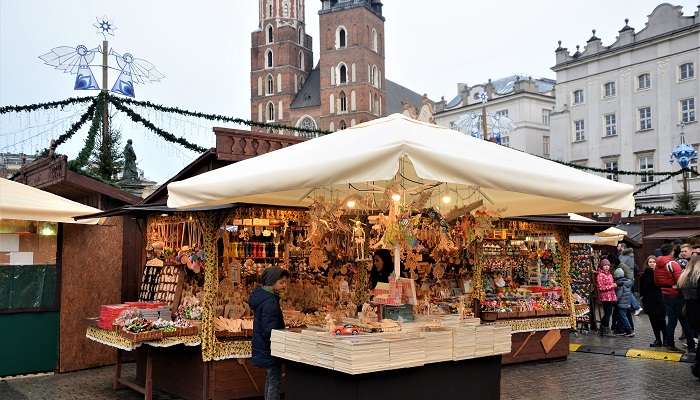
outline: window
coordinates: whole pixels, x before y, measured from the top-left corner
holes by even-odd
[[[615,181],[619,181],[619,177],[617,173],[618,169],[618,161],[619,160],[615,159],[604,160],[604,169],[608,171],[605,175],[606,179],[612,180]]]
[[[342,119],[339,123],[339,130],[343,130],[347,128],[346,122],[343,120]]]
[[[341,90],[339,97],[339,101],[340,103],[339,108],[339,112],[347,112],[347,98],[344,92],[342,91]]]
[[[691,172],[688,175],[689,178],[696,178],[700,176],[698,172],[698,158],[696,158],[691,160],[689,164],[689,168]],[[700,145],[696,144],[692,146],[696,152],[700,152],[700,148],[699,150]]]
[[[684,63],[686,64],[682,64],[679,68],[679,73],[680,79],[681,81],[690,79],[694,78],[694,67],[693,63]]]
[[[336,48],[346,48],[347,46],[347,33],[345,28],[341,26],[337,28],[336,37]]]
[[[274,64],[273,59],[273,53],[271,49],[268,49],[266,53],[266,68],[272,68]]]
[[[300,128],[305,129],[314,130],[318,129],[315,121],[312,117],[308,116],[306,116],[296,125]]]
[[[289,18],[290,14],[289,7],[289,0],[284,0],[283,3],[283,17],[288,18]]]
[[[550,156],[550,137],[548,136],[543,136],[543,141],[542,139],[543,147],[543,155],[545,158],[549,158]]]
[[[372,29],[372,49],[374,52],[378,52],[378,34],[376,30],[377,29]]]
[[[272,95],[274,92],[274,80],[272,75],[268,75],[267,80],[267,95]]]
[[[499,117],[508,117],[508,111],[507,109],[505,110],[501,110],[496,112],[495,115]]]
[[[652,129],[652,118],[651,107],[643,107],[639,109],[639,130],[641,131],[648,130]]]
[[[550,118],[551,110],[547,109],[542,109],[542,124],[548,126],[550,125]]]
[[[302,51],[299,51],[298,58],[299,68],[303,71],[305,70],[304,55]]]
[[[574,91],[573,94],[574,101],[572,102],[575,104],[583,104],[584,102],[584,94],[583,90],[579,90],[581,89]]]
[[[604,97],[612,97],[616,96],[616,87],[615,82],[608,82],[604,84]]]
[[[273,30],[273,28],[270,24],[267,28],[267,39],[266,43],[269,44],[273,43],[274,39]]]
[[[275,111],[274,104],[271,102],[269,102],[267,108],[267,121],[270,122],[275,121]]]
[[[506,147],[510,147],[510,145],[509,136],[502,136],[501,139],[501,144]]]
[[[617,135],[616,124],[616,115],[614,114],[606,114],[604,116],[605,132],[605,136],[613,136]]]
[[[273,7],[272,0],[268,0],[267,3],[267,16],[268,18],[272,18],[273,14]]]
[[[371,67],[370,82],[373,86],[378,87],[378,71],[376,65],[375,65]]]
[[[574,122],[575,138],[575,142],[585,141],[585,129],[584,120],[576,120]]]
[[[58,225],[54,223],[18,220],[2,219],[0,225],[0,269],[0,311],[25,311],[53,310],[57,309],[57,291],[56,286],[58,274],[56,266]]]
[[[649,73],[645,73],[638,76],[637,81],[638,86],[638,90],[643,90],[650,89],[651,87],[651,76]]]
[[[304,40],[304,33],[303,28],[299,28],[298,31],[298,42],[302,47],[305,45]]]
[[[639,172],[652,173],[654,172],[654,164],[653,153],[651,154],[643,154],[638,156],[639,164]],[[654,181],[654,175],[643,175],[639,177],[641,183],[649,183]]]
[[[696,115],[695,98],[687,98],[689,99],[684,99],[680,101],[681,118],[681,122],[685,123],[696,122]]]
[[[340,84],[344,84],[347,83],[347,67],[344,65],[346,64],[341,64],[339,68],[339,82]]]

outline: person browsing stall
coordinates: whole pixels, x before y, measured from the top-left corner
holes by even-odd
[[[255,288],[249,298],[248,302],[254,313],[254,318],[251,361],[254,366],[266,369],[267,373],[264,392],[264,400],[276,400],[280,398],[279,389],[282,374],[280,361],[271,355],[271,333],[273,329],[285,329],[285,324],[279,302],[280,296],[286,289],[289,276],[289,272],[278,267],[268,267],[261,274],[261,285]]]
[[[389,277],[393,271],[393,259],[390,251],[386,249],[379,249],[374,253],[373,260],[373,265],[370,274],[370,288],[374,289],[379,282],[388,283]]]

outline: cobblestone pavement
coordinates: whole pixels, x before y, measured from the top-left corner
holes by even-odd
[[[505,366],[502,375],[502,399],[546,399],[559,400],[576,399],[587,400],[658,399],[689,400],[700,399],[700,382],[690,374],[689,365],[684,363],[645,360],[589,354],[573,353],[567,361]],[[113,391],[111,387],[113,366],[71,373],[49,376],[0,381],[0,399],[5,400],[88,400],[135,400],[144,398],[129,389]],[[174,400],[176,398],[160,393],[154,395],[154,400]],[[134,365],[126,365],[124,371],[126,376],[134,376]]]
[[[615,348],[631,348],[653,350],[665,351],[665,348],[650,348],[649,346],[654,340],[654,336],[647,315],[643,313],[638,316],[633,316],[635,327],[635,338],[609,336],[601,337],[595,332],[573,334],[570,339],[572,343],[579,343],[587,345],[608,347]],[[681,328],[679,323],[676,329],[675,342],[678,349],[685,350],[685,341],[677,340],[681,335]]]

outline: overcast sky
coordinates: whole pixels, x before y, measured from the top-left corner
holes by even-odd
[[[89,48],[102,42],[92,25],[98,16],[108,15],[118,28],[109,43],[119,52],[127,52],[150,61],[167,77],[162,82],[136,86],[137,99],[206,112],[249,118],[250,33],[258,27],[258,0],[0,0],[0,105],[36,103],[89,94],[72,90],[74,78],[44,65],[37,57],[56,46],[85,44]],[[553,78],[554,50],[559,39],[572,52],[576,44],[584,45],[594,28],[605,45],[612,44],[626,17],[637,31],[644,27],[646,17],[660,2],[656,0],[507,0],[383,0],[386,20],[386,77],[436,100],[455,96],[457,82],[474,84],[516,73]],[[38,148],[46,147],[51,137],[59,136],[80,108],[31,118],[0,117],[0,151],[22,151],[32,153]],[[195,154],[165,143],[131,122],[121,119],[116,122],[124,137],[133,139],[140,166],[149,178],[163,182],[195,158]],[[215,144],[210,123],[151,115],[143,114],[165,129],[205,146]],[[307,32],[313,36],[315,62],[318,58],[318,16],[321,0],[307,0]],[[58,150],[74,158],[82,147],[86,129]],[[675,1],[687,15],[693,15],[699,0]],[[97,79],[101,83],[100,70],[93,69]],[[112,72],[110,86],[116,74]]]

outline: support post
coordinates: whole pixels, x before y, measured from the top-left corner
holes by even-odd
[[[106,97],[107,97],[109,89],[108,88],[108,67],[109,45],[107,40],[104,40],[102,46],[103,50],[102,55],[102,91],[105,96],[103,104],[102,127],[102,141],[103,145],[108,142],[109,128],[109,104]]]

